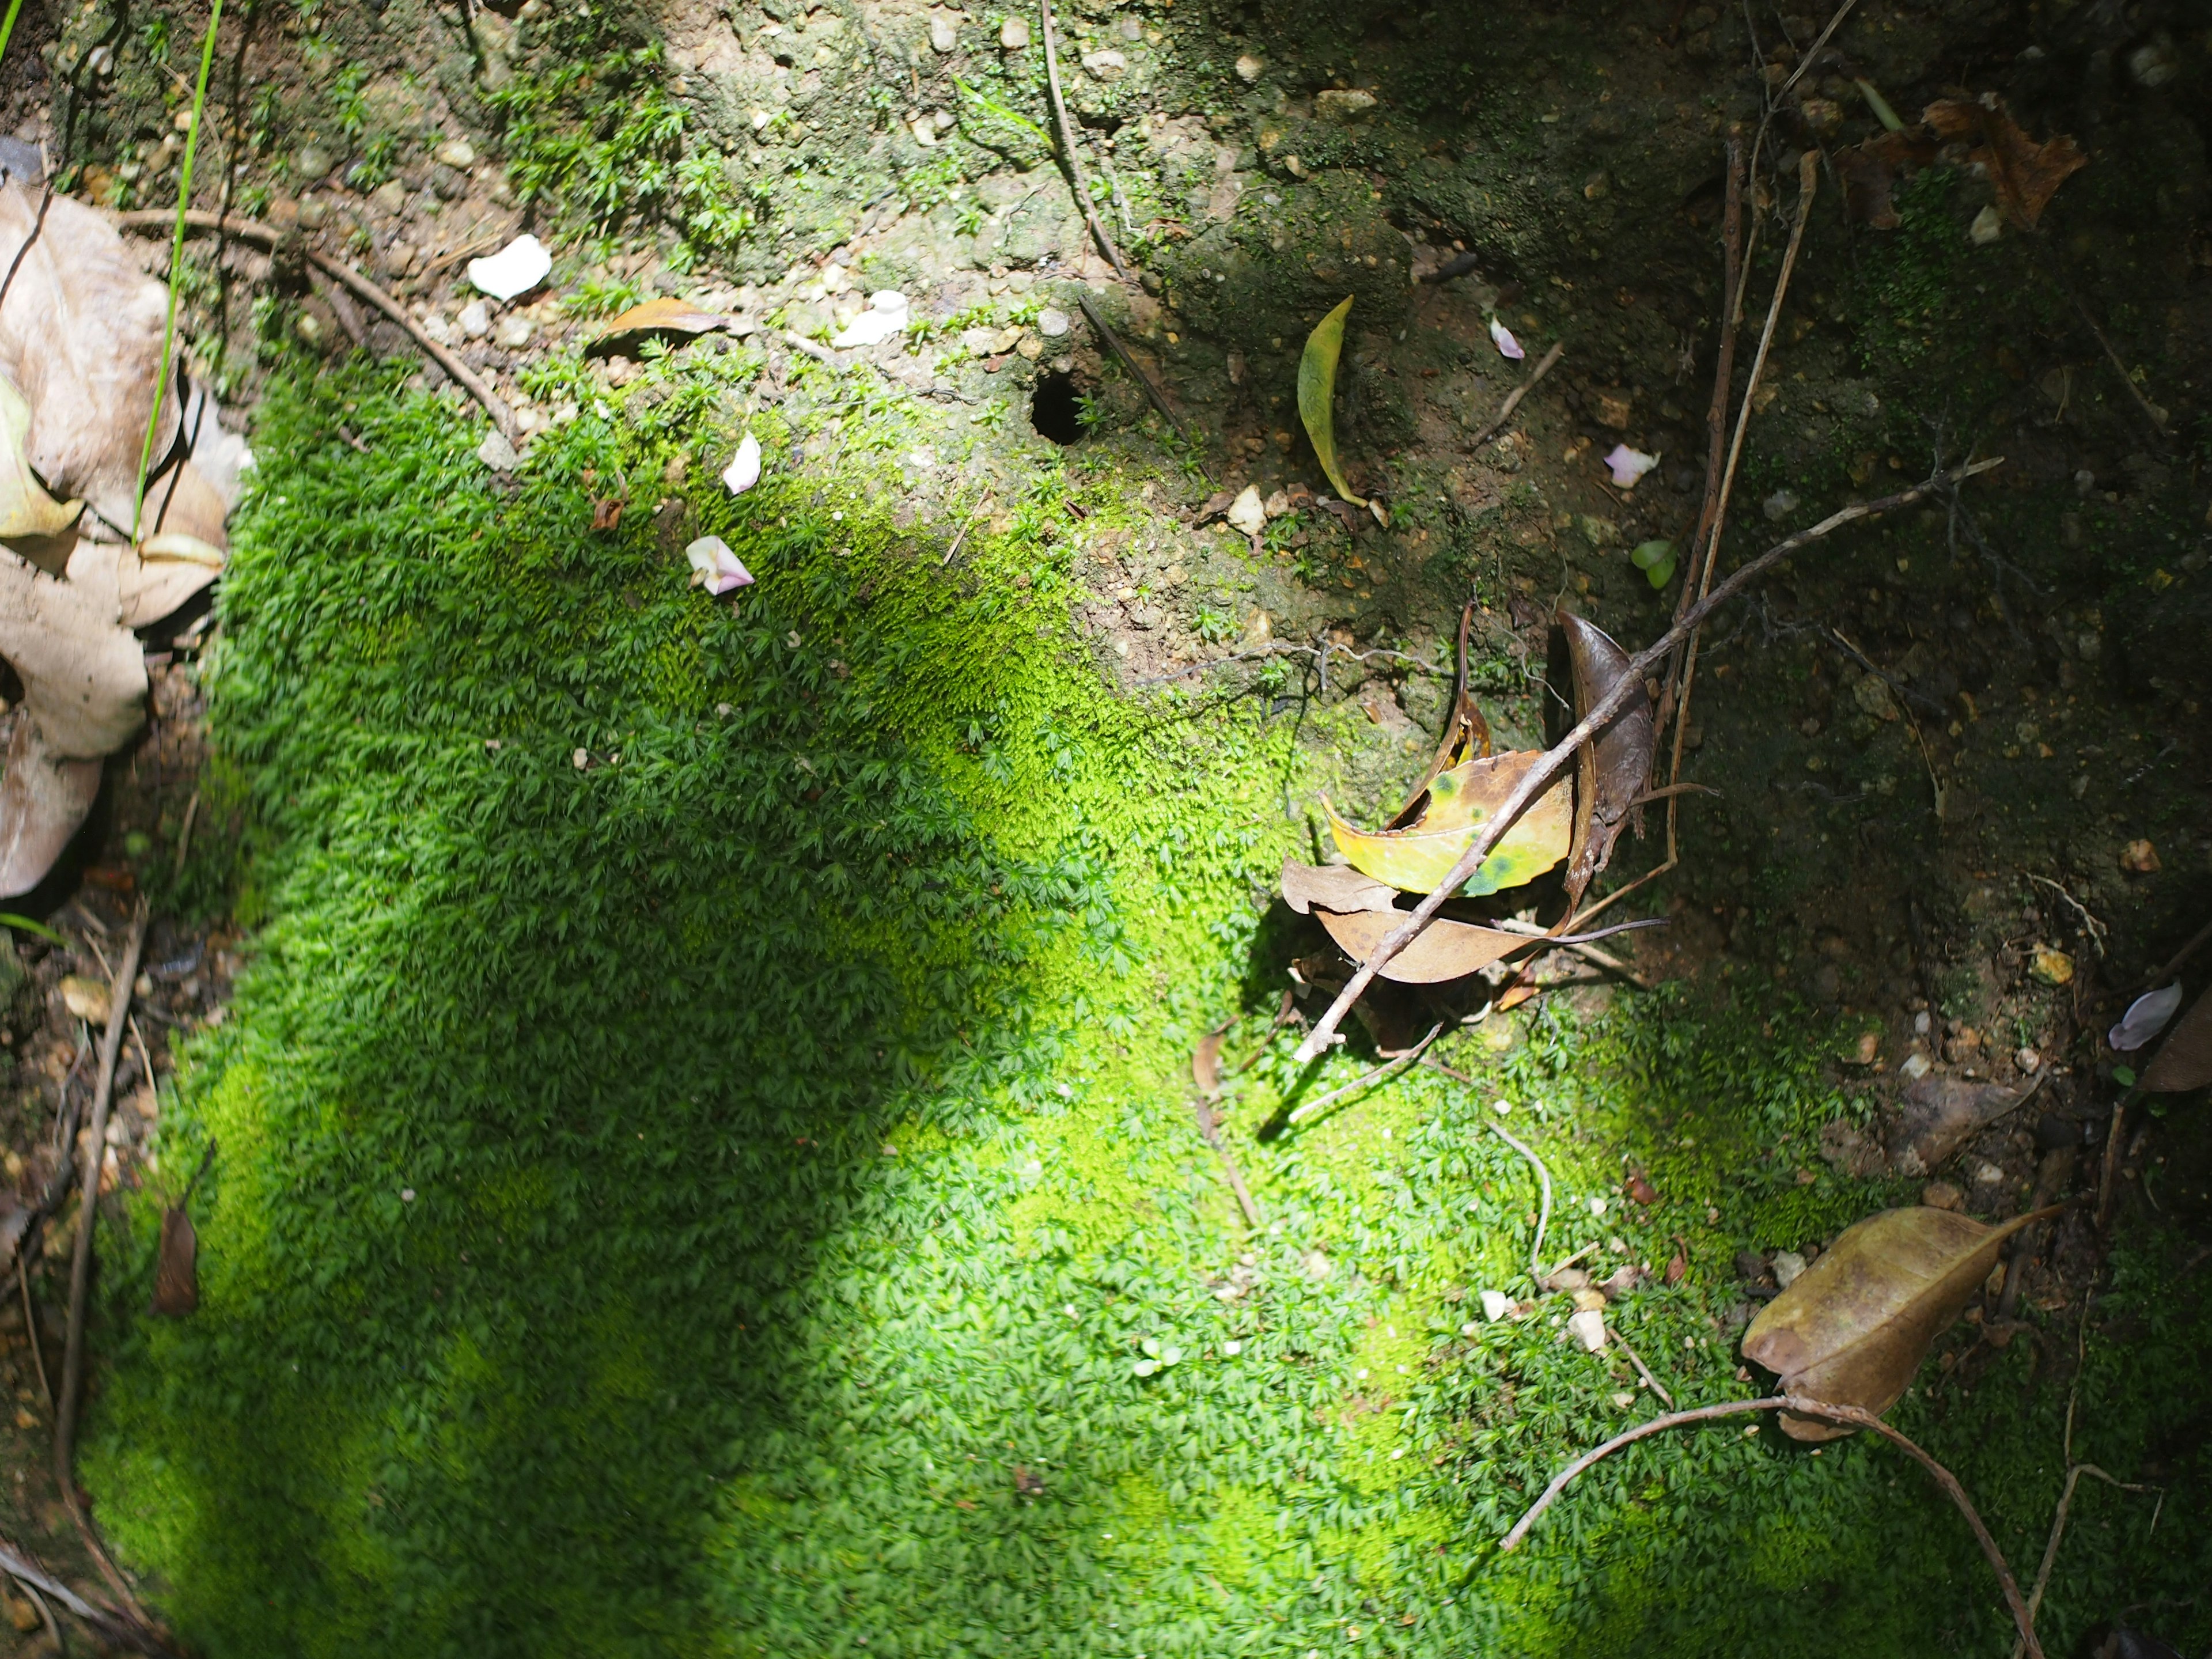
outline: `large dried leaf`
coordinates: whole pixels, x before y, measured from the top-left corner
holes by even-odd
[[[1438,775],[1430,781],[1426,803],[1415,822],[1403,830],[1364,832],[1340,817],[1325,798],[1322,804],[1337,844],[1352,866],[1404,890],[1425,894],[1440,884],[1529,769],[1542,757],[1540,751],[1524,750],[1468,762]],[[1553,867],[1567,856],[1571,834],[1571,791],[1561,778],[1546,789],[1499,842],[1462,891],[1474,897],[1524,884]]]
[[[2201,994],[2168,1036],[2141,1079],[2141,1086],[2147,1091],[2166,1093],[2185,1092],[2212,1085],[2212,989]]]
[[[14,542],[25,538],[45,539],[58,537],[75,525],[82,503],[56,501],[33,473],[24,450],[32,416],[28,404],[13,385],[0,378],[0,540]]]
[[[1316,326],[1304,346],[1299,366],[1297,391],[1300,416],[1326,475],[1342,498],[1358,506],[1366,504],[1346,483],[1338,462],[1334,434],[1333,398],[1346,319],[1355,296],[1348,296]]]
[[[1997,205],[2004,218],[2022,229],[2033,229],[2053,193],[2073,173],[2087,165],[2087,159],[2072,137],[2062,134],[2040,144],[2028,137],[1995,94],[1978,100],[1944,100],[1926,107],[1923,122],[1942,142],[1970,142],[1967,161],[1984,168],[1994,186]]]
[[[1995,1227],[1952,1211],[1919,1206],[1883,1212],[1854,1224],[1758,1315],[1744,1334],[1744,1356],[1779,1376],[1786,1391],[1832,1404],[1856,1406],[1879,1416],[1899,1399],[1936,1337],[1953,1323],[1990,1271],[2003,1242],[2024,1226],[2057,1211],[2032,1211]],[[1826,1441],[1852,1431],[1841,1425],[1784,1413],[1784,1431],[1801,1441]]]
[[[64,196],[52,198],[40,224],[36,198],[12,179],[0,187],[0,272],[30,240],[0,309],[0,374],[21,391],[31,411],[27,458],[55,495],[82,498],[112,526],[126,533],[131,525],[141,454],[152,410],[166,322],[166,288],[140,270],[118,232],[93,209]],[[156,461],[167,460],[176,447],[182,418],[177,375],[173,369],[153,449]]]
[[[1287,858],[1281,869],[1280,884],[1284,898],[1292,910],[1303,915],[1317,908],[1344,914],[1394,909],[1398,890],[1347,866],[1314,866]]]
[[[1380,969],[1382,978],[1405,983],[1437,983],[1462,978],[1537,942],[1528,936],[1508,933],[1438,916]],[[1368,960],[1384,937],[1406,920],[1410,912],[1394,910],[1340,914],[1317,909],[1315,913],[1336,944],[1356,961]]]
[[[1654,740],[1654,717],[1649,696],[1639,684],[1621,711],[1579,750],[1572,838],[1565,882],[1571,907],[1608,861],[1621,824],[1633,815],[1648,783]],[[1577,720],[1607,696],[1629,672],[1629,655],[1600,629],[1585,619],[1562,611],[1557,619],[1565,635],[1573,676]]]
[[[1966,1139],[2020,1104],[2025,1093],[1993,1084],[1976,1083],[1953,1076],[1930,1073],[1910,1084],[1899,1099],[1897,1114],[1887,1138],[1892,1163],[1900,1175],[1923,1176],[1942,1164]]]
[[[0,775],[0,896],[13,897],[31,891],[45,878],[91,809],[100,787],[102,763],[100,760],[58,757],[46,747],[35,720],[19,720],[8,750],[4,775]]]

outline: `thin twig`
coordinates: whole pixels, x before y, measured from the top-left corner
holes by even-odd
[[[1620,959],[1579,939],[1550,938],[1552,948],[1565,950],[1644,990],[1651,989],[1650,981]],[[1489,924],[1504,932],[1539,939],[1549,938],[1548,931],[1536,925],[1507,919]],[[1665,924],[1663,918],[1651,918],[1603,930],[1607,934]]]
[[[1120,252],[1097,214],[1066,111],[1057,70],[1056,34],[1052,0],[1040,0],[1048,92],[1070,179],[1088,226],[1117,275],[1126,283],[1132,280]]]
[[[2207,921],[2175,954],[2165,965],[2142,982],[2145,988],[2150,988],[2169,981],[2195,953],[2201,947],[2209,940],[2212,940],[2212,921]]]
[[[1727,522],[1729,507],[1758,392],[1807,225],[1819,178],[1816,151],[1808,149],[1801,159],[1798,208],[1743,395],[1703,547],[1693,550],[1695,584],[1699,602],[1709,595]],[[1699,644],[1699,630],[1692,625],[1682,658],[1679,697],[1674,702],[1669,784],[1679,781],[1686,738]],[[1669,860],[1678,860],[1678,804],[1670,800],[1668,811]],[[1740,290],[1748,285],[1749,270],[1747,264]],[[1692,584],[1686,579],[1684,599]]]
[[[1451,675],[1451,670],[1405,653],[1380,647],[1362,653],[1332,644],[1325,641],[1320,647],[1276,641],[1265,646],[1194,662],[1168,673],[1132,682],[1131,690],[1144,689],[1184,678],[1212,667],[1279,656],[1300,655],[1314,658],[1324,665],[1332,653],[1364,662],[1380,659],[1391,659],[1408,665],[1413,671],[1441,677]]]
[[[1333,1091],[1315,1100],[1303,1103],[1289,1114],[1286,1121],[1294,1125],[1308,1119],[1328,1105],[1382,1081],[1417,1060],[1443,1028],[1439,1021],[1413,1047],[1396,1054],[1354,1081]]]
[[[1122,365],[1141,385],[1152,405],[1171,428],[1179,426],[1178,418],[1165,399],[1164,392],[1108,323],[1087,292],[1079,287],[1076,296],[1079,307],[1095,331]]]
[[[71,1267],[70,1291],[61,1390],[56,1402],[54,1473],[66,1504],[76,1510],[73,1455],[76,1399],[83,1361],[82,1340],[102,1161],[106,1149],[104,1138],[116,1070],[149,915],[143,902],[137,912],[117,972],[111,981],[109,1016],[101,1043],[88,1148],[82,1158],[81,1193]]]
[[[2156,1487],[2120,1481],[2095,1464],[2070,1464],[2039,1572],[2026,1607],[2031,1626],[2037,1617],[2055,1563],[2066,1525],[2070,1504],[2080,1479],[2085,1474],[2094,1477],[2119,1490],[2140,1493],[2161,1491]],[[2011,1659],[2023,1659],[2026,1645],[2024,1639],[2015,1644]]]
[[[1209,1100],[1202,1097],[1194,1102],[1194,1111],[1202,1137],[1221,1160],[1224,1174],[1249,1227],[1256,1231],[1263,1225],[1262,1218],[1235,1162],[1222,1140],[1217,1120]]]
[[[1544,1163],[1534,1150],[1496,1123],[1489,1126],[1506,1144],[1521,1155],[1534,1168],[1540,1180],[1541,1194],[1540,1214],[1530,1250],[1531,1273],[1540,1291],[1543,1288],[1547,1277],[1540,1266],[1542,1246],[1553,1204],[1553,1183]]]
[[[173,871],[173,881],[180,881],[188,854],[191,833],[200,803],[200,792],[196,787],[189,799],[180,829],[179,842]]]
[[[512,441],[518,434],[514,413],[495,391],[445,347],[431,338],[396,300],[353,267],[316,250],[307,249],[304,257],[319,270],[371,304],[404,330],[427,355],[486,410],[501,433]],[[151,210],[118,214],[116,222],[119,228],[137,230],[165,228],[174,222],[186,228],[216,231],[258,243],[273,250],[284,240],[283,234],[264,224],[196,210],[178,214],[167,210]]]
[[[1617,716],[1632,695],[1644,695],[1644,679],[1693,629],[1779,561],[1848,524],[1910,506],[1949,481],[1977,475],[2002,464],[2002,457],[1994,457],[1963,466],[1892,496],[1844,507],[1819,523],[1785,538],[1737,569],[1678,620],[1660,640],[1631,659],[1621,677],[1563,739],[1531,766],[1449,872],[1376,948],[1304,1040],[1297,1056],[1307,1062],[1330,1043],[1343,1016],[1384,965],[1422,931],[1453,894],[1456,893],[1533,801],[1573,762],[1580,748]]]
[[[1672,1410],[1674,1403],[1668,1390],[1661,1384],[1642,1358],[1617,1329],[1613,1329],[1610,1334],[1645,1382],[1663,1404]]]
[[[1534,1522],[1577,1475],[1615,1451],[1651,1435],[1680,1426],[1747,1413],[1781,1410],[1851,1427],[1874,1430],[1897,1445],[1925,1468],[1964,1516],[1996,1577],[2021,1638],[2027,1659],[2044,1659],[2024,1598],[2002,1553],[1957,1478],[1917,1444],[1877,1416],[1854,1407],[1836,1405],[1801,1396],[1786,1395],[1722,1403],[1667,1414],[1638,1425],[1575,1459],[1553,1479],[1542,1495],[1499,1543],[1502,1553],[1515,1550]]]
[[[953,541],[941,561],[941,568],[948,567],[959,550],[969,532],[991,499],[991,493],[988,489],[964,518]]]
[[[2055,880],[2029,872],[2027,878],[2032,882],[2047,887],[2057,894],[2082,920],[2086,934],[2100,957],[2106,955],[2106,942],[2109,935],[2107,927],[2064,887]],[[2208,927],[2206,933],[2212,933],[2212,927]]]
[[[25,1580],[16,1579],[17,1583],[30,1600],[58,1655],[66,1654],[67,1649],[62,1632],[45,1596],[36,1586]]]
[[[19,1286],[32,1352],[41,1389],[49,1413],[52,1413],[55,1402],[52,1386],[43,1358],[42,1347],[38,1335],[36,1320],[27,1286],[27,1258],[19,1242],[16,1264],[18,1270]]]
[[[132,1619],[88,1601],[35,1564],[30,1556],[5,1540],[0,1538],[0,1570],[26,1586],[52,1598],[105,1639],[151,1656],[173,1656],[176,1650],[149,1620]]]
[[[1511,417],[1523,399],[1560,360],[1564,352],[1564,341],[1557,341],[1552,345],[1527,380],[1510,392],[1492,420],[1468,440],[1464,447],[1471,450],[1478,447],[1502,428]]]

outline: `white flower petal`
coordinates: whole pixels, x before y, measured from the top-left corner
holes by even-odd
[[[1632,489],[1642,477],[1658,465],[1660,457],[1638,451],[1623,444],[1618,446],[1604,458],[1615,485],[1623,489]]]
[[[514,240],[496,254],[471,260],[466,270],[471,283],[481,291],[501,301],[510,300],[538,286],[550,275],[552,261],[549,252],[533,234],[526,234]]]
[[[757,438],[748,431],[742,439],[733,459],[722,473],[722,480],[732,495],[744,494],[757,483],[762,467],[762,448]]]
[[[709,536],[693,541],[686,549],[687,559],[710,594],[717,595],[753,583],[754,578],[721,538]]]
[[[1490,319],[1488,327],[1491,337],[1501,355],[1510,360],[1520,361],[1525,357],[1525,352],[1512,333],[1500,319],[1494,315]]]
[[[2130,1052],[2144,1047],[2165,1028],[2179,1007],[2183,998],[2183,986],[2179,981],[2148,994],[2132,1002],[2120,1022],[2110,1029],[2107,1043],[2117,1052]]]

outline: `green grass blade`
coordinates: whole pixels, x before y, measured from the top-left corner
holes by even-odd
[[[173,349],[178,299],[177,276],[180,267],[193,167],[222,9],[222,0],[215,0],[203,43],[203,52],[180,167],[177,212],[169,274],[167,315],[161,361],[135,488],[131,538],[135,544],[139,539],[144,495],[161,412],[167,391]]]
[[[0,913],[0,927],[10,927],[29,933],[50,942],[67,947],[73,947],[73,942],[54,928],[30,918],[14,913]]]

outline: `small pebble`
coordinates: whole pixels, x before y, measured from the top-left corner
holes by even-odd
[[[491,323],[488,308],[481,301],[474,301],[463,307],[458,315],[458,323],[464,332],[472,338],[482,339],[490,333]]]
[[[1048,338],[1063,337],[1069,331],[1071,319],[1066,312],[1055,307],[1046,307],[1040,312],[1036,320],[1036,327],[1041,334]]]
[[[465,138],[453,138],[441,143],[434,152],[434,159],[441,164],[458,169],[465,169],[473,166],[477,159],[477,155],[471,144]]]
[[[1018,16],[1008,16],[1002,23],[999,37],[1000,46],[1006,51],[1018,51],[1026,49],[1030,43],[1030,34],[1027,22]]]
[[[932,49],[940,54],[948,54],[954,51],[957,44],[957,23],[951,15],[941,11],[932,15],[929,27],[929,38]]]
[[[1245,54],[1237,58],[1235,64],[1235,71],[1240,80],[1248,84],[1256,82],[1263,71],[1264,66],[1261,59],[1250,54]]]
[[[1806,1269],[1807,1264],[1803,1255],[1793,1251],[1778,1250],[1771,1257],[1771,1269],[1778,1285],[1785,1291]]]
[[[518,349],[527,345],[534,336],[534,325],[526,317],[511,314],[501,319],[496,327],[494,336],[496,343],[504,348]]]

